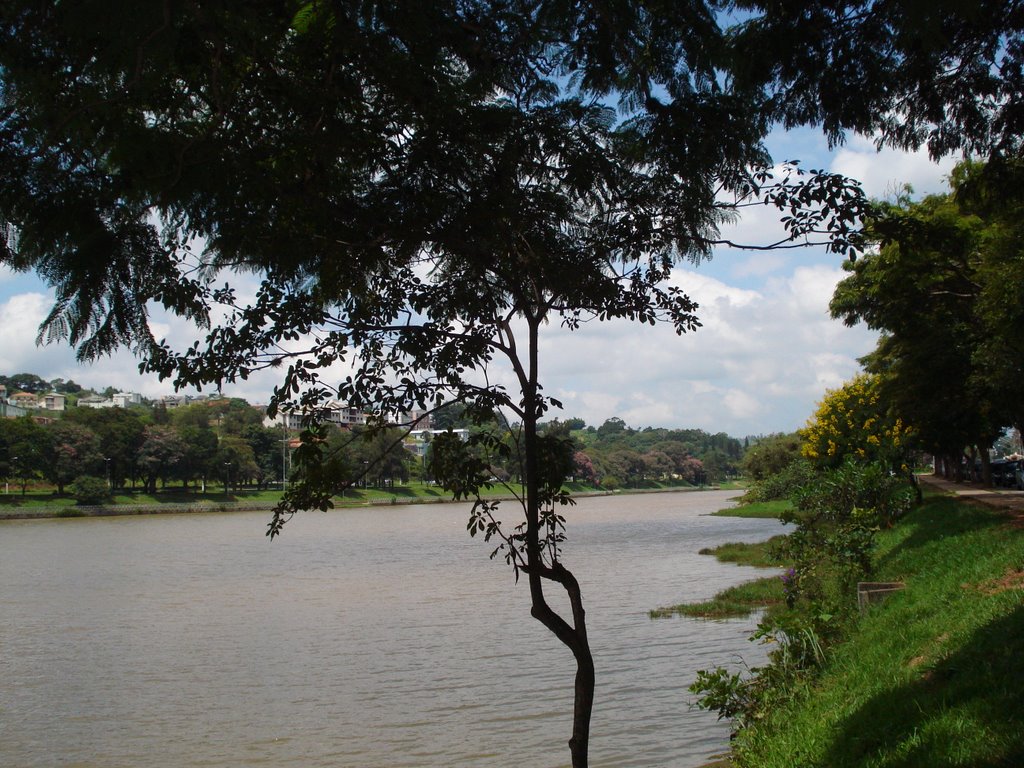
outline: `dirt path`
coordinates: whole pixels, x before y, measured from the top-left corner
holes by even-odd
[[[968,482],[956,483],[934,475],[921,475],[917,478],[922,484],[931,488],[986,507],[1003,511],[1013,520],[1014,527],[1024,528],[1024,491],[989,488]]]

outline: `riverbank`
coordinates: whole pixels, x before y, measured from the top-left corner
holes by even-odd
[[[740,730],[732,744],[731,763],[714,763],[739,768],[793,768],[826,765],[832,768],[901,768],[964,765],[989,766],[1024,765],[1024,694],[1019,683],[1024,669],[1024,495],[959,486],[924,477],[928,495],[923,506],[912,511],[895,527],[880,533],[875,554],[876,580],[902,582],[905,588],[850,619],[841,632],[841,640],[831,646],[818,673],[798,680],[761,719]]]
[[[180,493],[147,495],[138,500],[129,495],[122,496],[113,503],[100,505],[77,505],[69,498],[61,499],[61,504],[47,504],[34,497],[20,503],[22,497],[11,494],[0,498],[0,521],[33,519],[231,512],[271,511],[281,497],[280,491],[242,492],[229,494],[192,494],[195,498],[182,501],[177,500],[189,495]],[[335,509],[359,507],[452,503],[450,495],[433,485],[407,485],[389,489],[351,489],[346,496],[334,498]],[[658,486],[610,491],[574,483],[567,486],[573,497],[685,492],[718,490],[720,486]],[[516,498],[511,491],[496,488],[487,494],[487,498],[507,500]]]

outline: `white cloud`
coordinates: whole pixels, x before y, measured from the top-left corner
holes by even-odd
[[[844,275],[839,268],[811,265],[768,281],[761,291],[741,289],[692,270],[682,270],[676,281],[702,304],[699,313],[704,326],[695,333],[677,337],[670,328],[613,323],[587,326],[575,335],[564,331],[548,333],[542,358],[543,376],[550,392],[564,401],[566,416],[578,416],[595,425],[616,414],[634,427],[653,426],[697,427],[739,435],[791,430],[803,425],[827,387],[834,387],[858,371],[856,359],[874,347],[875,335],[862,328],[849,329],[830,319],[826,308],[836,282]]]
[[[852,137],[848,144],[836,151],[830,170],[861,181],[867,195],[876,198],[886,198],[901,190],[904,184],[910,184],[918,195],[943,192],[946,188],[945,181],[956,162],[956,157],[947,157],[937,163],[931,160],[924,149],[913,152],[905,152],[889,149],[878,151],[871,141],[862,137]]]

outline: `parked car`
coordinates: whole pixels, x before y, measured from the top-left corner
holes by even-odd
[[[1016,488],[1021,488],[1021,480],[1020,475],[1022,462],[1018,460],[997,459],[991,462],[991,475],[993,485],[997,487]]]

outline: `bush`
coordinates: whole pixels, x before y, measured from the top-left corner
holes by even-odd
[[[109,498],[110,493],[107,482],[104,478],[82,475],[75,479],[69,487],[69,491],[78,505],[91,505],[100,503]]]
[[[743,503],[753,503],[791,499],[802,488],[811,483],[815,473],[809,462],[801,458],[796,458],[775,474],[768,475],[759,480],[755,481],[751,488],[745,493],[742,499]]]
[[[689,690],[699,696],[698,705],[733,720],[739,729],[748,726],[789,696],[792,689],[822,666],[829,643],[834,641],[844,623],[856,610],[855,583],[870,576],[875,536],[881,526],[890,526],[910,508],[912,492],[906,481],[877,466],[847,462],[833,470],[813,471],[805,461],[795,461],[780,474],[755,484],[754,492],[767,495],[779,493],[796,501],[796,509],[781,518],[797,527],[774,548],[775,559],[790,566],[781,578],[786,605],[770,609],[759,625],[755,638],[772,644],[768,665],[742,676],[721,668],[701,671]]]

